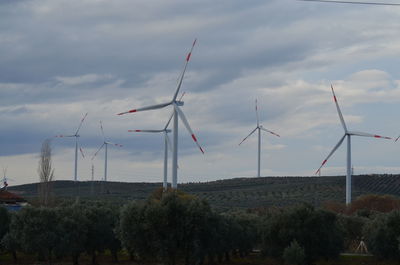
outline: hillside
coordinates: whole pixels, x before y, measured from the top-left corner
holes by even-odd
[[[266,206],[282,206],[305,202],[318,205],[325,201],[333,201],[344,202],[345,194],[345,176],[335,176],[333,177],[277,177],[243,178],[228,179],[209,182],[180,184],[178,189],[208,200],[213,207],[222,210],[233,208],[254,208]],[[146,198],[156,189],[161,187],[162,183],[145,183],[103,182],[97,181],[93,182],[54,181],[53,186],[53,192],[57,197],[68,198],[73,198],[77,195],[83,199],[103,199],[115,201],[142,200]],[[359,175],[353,176],[353,198],[366,194],[386,194],[400,196],[400,175],[385,175]],[[9,187],[10,191],[20,194],[29,200],[37,196],[37,183]]]

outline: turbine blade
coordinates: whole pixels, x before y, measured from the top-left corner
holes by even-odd
[[[128,130],[128,132],[139,132],[154,133],[158,133],[166,131],[164,130]]]
[[[348,132],[349,134],[357,136],[370,137],[376,138],[389,139],[393,139],[390,137],[382,136],[374,134],[367,133],[355,131],[350,131],[352,132]]]
[[[101,149],[102,149],[105,144],[104,142],[100,147],[94,154],[91,159],[91,160],[95,160],[94,159],[97,155]]]
[[[86,113],[83,118],[82,118],[77,130],[75,134],[76,136],[78,134],[79,130],[80,130],[83,123],[88,114],[89,113]]]
[[[57,135],[53,137],[58,138],[72,137],[75,137],[75,135]]]
[[[192,138],[202,153],[204,154],[204,150],[202,148],[199,144],[197,139],[190,126],[184,114],[176,104],[174,104],[174,106],[177,111],[178,115],[188,131],[191,135]]]
[[[395,140],[396,143],[400,137],[400,134]]]
[[[258,127],[257,126],[254,130],[249,133],[250,134],[246,136],[239,144],[240,145],[250,136],[256,131]]]
[[[257,98],[255,101],[255,107],[257,122],[257,128],[259,125],[259,116],[258,109]]]
[[[117,115],[122,115],[130,113],[133,113],[141,111],[153,110],[163,108],[171,104],[173,102],[167,102],[169,103],[165,103],[153,105],[140,108],[136,109],[132,109],[125,112],[118,113]]]
[[[323,166],[324,166],[327,161],[333,154],[338,148],[342,143],[344,140],[346,136],[346,133],[339,141],[332,150],[326,158],[322,163],[320,167],[318,169],[315,174],[319,174],[318,173]]]
[[[400,4],[392,3],[386,3],[372,2],[368,2],[350,1],[346,1],[328,0],[297,0],[299,1],[316,2],[334,3],[347,4],[354,4],[371,5],[376,5],[393,6],[399,6]]]
[[[171,141],[168,135],[169,134],[165,132],[165,135],[167,142],[168,147],[171,152],[173,151]]]
[[[103,138],[104,142],[105,140],[105,136],[103,127],[102,122],[101,120],[100,122],[100,126]]]
[[[179,92],[187,67],[188,64],[191,57],[192,52],[195,45],[197,41],[197,39],[195,39],[193,43],[189,53],[187,54],[186,59],[182,73],[181,73],[179,81],[173,98],[172,101],[175,101]]]
[[[79,147],[80,152],[83,158],[85,158],[85,157],[82,147]]]
[[[110,142],[106,142],[106,144],[110,144],[118,147],[122,147],[122,145],[117,143]]]
[[[181,96],[178,101],[181,101],[184,96],[186,92],[183,92],[181,95]]]
[[[260,128],[265,131],[278,137],[280,137],[280,135],[269,130],[268,130],[261,126]]]
[[[347,128],[342,114],[339,106],[337,100],[333,87],[333,85],[331,85],[331,88],[333,96],[337,110],[340,120],[345,131],[346,132],[347,132]]]
[[[167,129],[174,115],[174,109],[171,114],[169,119],[168,120],[164,128],[165,129]]]

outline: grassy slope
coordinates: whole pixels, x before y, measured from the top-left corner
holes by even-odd
[[[344,202],[345,192],[345,179],[343,175],[336,177],[274,177],[252,178],[241,178],[222,180],[210,182],[180,184],[179,189],[208,200],[213,207],[222,210],[233,208],[253,208],[267,206],[283,206],[303,202],[319,205],[325,201],[333,201]],[[93,182],[93,189],[91,182],[80,182],[76,184],[71,181],[54,181],[53,186],[53,192],[58,197],[67,197],[74,198],[78,193],[81,198],[92,199],[106,199],[111,201],[120,202],[125,200],[144,199],[157,188],[161,187],[161,183],[149,183]],[[353,198],[366,194],[387,194],[400,196],[400,175],[360,175],[353,177]],[[11,187],[9,190],[17,193],[28,199],[37,196],[37,183]]]

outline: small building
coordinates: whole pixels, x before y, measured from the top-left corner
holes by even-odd
[[[1,189],[0,192],[0,206],[2,206],[8,209],[8,210],[17,211],[21,209],[23,207],[27,205],[28,205],[27,201],[23,198],[19,196],[4,189]]]

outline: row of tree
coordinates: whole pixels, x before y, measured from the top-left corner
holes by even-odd
[[[71,258],[73,264],[78,264],[80,256],[85,254],[90,256],[93,264],[97,264],[98,254],[108,251],[115,262],[118,258],[118,254],[122,250],[129,254],[132,259],[139,259],[144,262],[161,261],[167,265],[182,264],[211,264],[231,259],[232,255],[243,256],[258,248],[263,255],[283,260],[288,264],[311,264],[320,258],[331,259],[337,257],[339,253],[364,239],[370,251],[380,258],[395,259],[400,257],[400,211],[384,213],[368,210],[358,211],[350,215],[319,209],[306,205],[283,209],[277,209],[266,211],[261,214],[239,213],[218,213],[211,209],[207,202],[177,191],[165,192],[157,191],[146,202],[131,202],[119,208],[108,204],[90,204],[76,203],[72,205],[52,208],[44,207],[27,207],[16,213],[10,213],[0,206],[0,251],[8,251],[16,258],[18,253],[36,254],[39,260],[45,260],[51,264],[54,259]]]

